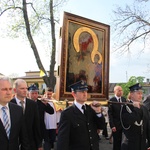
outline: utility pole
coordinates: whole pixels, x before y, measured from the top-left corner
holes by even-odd
[[[128,75],[126,70],[126,83],[128,80]]]

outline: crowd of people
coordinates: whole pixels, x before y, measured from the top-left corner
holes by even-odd
[[[113,150],[150,150],[150,118],[148,110],[144,105],[144,103],[142,103],[143,90],[139,83],[137,83],[129,87],[129,93],[127,98],[126,100],[123,96],[123,91],[121,86],[115,86],[114,89],[114,97],[112,97],[109,101],[109,106],[108,110],[109,120],[110,127],[112,131],[113,143]]]
[[[56,139],[56,130],[59,122],[61,110],[62,109],[56,110],[53,103],[54,98],[52,97],[53,91],[51,88],[47,88],[43,97],[39,99],[39,91],[38,87],[34,84],[28,87],[26,81],[22,79],[18,79],[14,81],[13,85],[8,77],[2,77],[0,80],[0,149],[5,150],[50,150],[54,148],[54,143]],[[7,136],[6,132],[8,129],[9,133]],[[6,130],[5,126],[9,128]],[[6,115],[4,117],[4,111]],[[8,120],[5,119],[7,116]],[[5,125],[5,120],[7,124]]]
[[[114,86],[114,97],[110,98],[107,106],[102,106],[98,101],[94,101],[87,105],[88,87],[85,81],[81,80],[69,86],[74,100],[72,104],[64,109],[57,108],[55,103],[56,101],[53,97],[53,90],[51,87],[47,87],[43,96],[39,98],[39,88],[34,84],[28,87],[26,81],[22,79],[17,79],[12,85],[10,80],[7,76],[0,78],[0,150],[53,150],[55,147],[59,150],[99,150],[100,132],[104,138],[113,144],[113,150],[150,150],[150,109],[148,101],[149,97],[147,99],[143,104],[142,101],[142,88],[139,83],[133,85],[129,87],[130,92],[127,99],[123,97],[123,91],[121,86]],[[111,132],[107,131],[109,125]],[[56,145],[54,146],[55,141]]]

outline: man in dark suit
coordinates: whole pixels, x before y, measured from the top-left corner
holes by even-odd
[[[126,139],[123,141],[122,146],[122,150],[150,150],[150,132],[149,115],[148,111],[145,106],[144,106],[141,104],[142,100],[142,95],[143,93],[142,88],[138,83],[129,87],[130,91],[131,100],[131,104],[125,105],[124,105],[122,110],[122,114],[121,119],[122,117],[122,122]],[[147,140],[147,144],[146,142]]]
[[[42,150],[42,139],[40,129],[40,122],[38,108],[36,103],[32,100],[27,98],[27,84],[25,80],[21,79],[17,79],[14,83],[13,88],[14,88],[15,96],[11,101],[11,102],[16,104],[22,106],[24,111],[25,123],[27,130],[28,138],[30,142],[30,150]]]
[[[87,89],[88,91],[87,85],[84,81],[80,81],[70,86],[72,91],[72,94],[74,98],[74,102],[72,106],[69,107],[61,113],[61,116],[58,128],[58,129],[57,150],[99,150],[99,137],[97,131],[98,129],[102,129],[104,125],[104,118],[101,112],[101,108],[100,107],[90,106],[84,103],[87,101]],[[99,104],[95,101],[95,105]]]
[[[12,95],[12,88],[10,79],[6,77],[2,77],[1,79],[0,77],[0,150],[29,150],[29,145],[28,147],[29,142],[27,137],[26,130],[23,117],[23,111],[21,107],[11,103],[9,103],[11,99]],[[4,114],[3,109],[6,109],[4,110],[6,113],[6,117]],[[6,125],[7,123],[7,127]],[[19,142],[18,140],[19,138]]]
[[[149,94],[143,102],[143,104],[148,110],[150,115],[150,96]]]
[[[122,135],[123,131],[122,126],[120,120],[120,115],[121,105],[116,103],[125,102],[126,102],[126,100],[123,96],[122,98],[123,92],[123,91],[121,86],[115,86],[114,88],[114,92],[115,96],[110,99],[109,104],[108,110],[109,122],[112,132],[113,140],[113,150],[121,150]]]
[[[46,129],[44,121],[44,116],[45,112],[49,114],[54,114],[54,110],[48,102],[47,100],[44,100],[44,98],[41,98],[41,100],[38,99],[39,91],[38,87],[34,84],[32,85],[28,88],[29,93],[27,94],[29,94],[29,98],[36,102],[38,106],[40,121],[40,126],[42,141],[45,137],[46,131]]]

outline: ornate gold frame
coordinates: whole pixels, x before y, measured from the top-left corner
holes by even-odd
[[[63,22],[63,26],[61,32],[61,54],[59,72],[57,79],[56,94],[58,99],[61,100],[67,99],[68,100],[73,100],[70,89],[68,87],[75,82],[82,79],[87,81],[89,87],[88,96],[88,100],[95,100],[104,101],[108,100],[109,88],[109,53],[110,31],[110,26],[102,23],[79,16],[65,12],[64,13]]]

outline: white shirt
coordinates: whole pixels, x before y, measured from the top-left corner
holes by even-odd
[[[82,107],[84,105],[86,104],[83,104],[78,103],[75,99],[74,103],[79,110],[84,114],[84,109],[83,111]]]
[[[74,99],[74,103],[79,110],[84,114],[84,110],[82,108],[83,105],[87,106],[85,104],[81,104],[79,103],[75,100]],[[101,117],[103,115],[101,114],[97,114],[98,117]]]
[[[47,130],[48,129],[57,129],[57,123],[59,123],[60,117],[61,112],[59,111],[56,112],[53,102],[47,102],[53,107],[54,111],[54,114],[49,114],[45,112],[44,119],[45,125]]]
[[[115,95],[116,98],[119,103],[119,98],[121,103],[122,102],[121,97],[118,97]]]
[[[103,109],[102,114],[103,114],[105,118],[105,122],[108,123],[109,122],[108,113],[108,107],[105,107],[105,106],[101,108]]]
[[[2,122],[3,123],[4,123],[3,120],[3,112],[1,108],[4,107],[6,107],[6,113],[8,116],[9,122],[11,126],[10,115],[10,111],[8,106],[8,102],[6,105],[7,106],[4,106],[0,105],[0,118]]]

